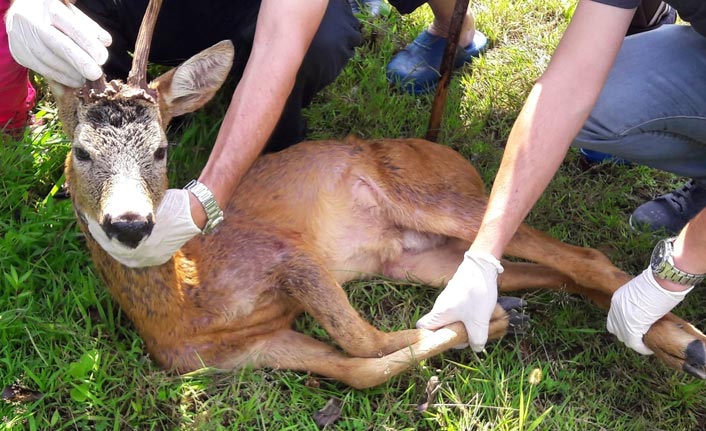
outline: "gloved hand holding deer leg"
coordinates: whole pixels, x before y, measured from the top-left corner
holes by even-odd
[[[438,297],[431,311],[420,319],[417,323],[417,328],[435,330],[457,321],[463,322],[468,333],[469,344],[474,351],[479,352],[483,350],[488,338],[489,321],[497,302],[498,294],[497,280],[498,274],[503,272],[503,268],[499,261],[490,254],[476,253],[469,251],[464,254],[464,258],[458,269],[445,288]]]
[[[643,343],[642,338],[652,325],[680,303],[692,289],[706,278],[706,264],[703,258],[706,254],[706,245],[703,240],[706,235],[706,211],[701,211],[682,231],[677,237],[660,240],[655,247],[651,259],[650,266],[639,275],[616,291],[613,295],[607,321],[607,329],[616,336],[629,347],[641,354],[650,354],[654,353]]]

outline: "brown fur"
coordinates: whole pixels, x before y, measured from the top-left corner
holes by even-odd
[[[122,98],[85,103],[67,92],[59,94],[60,111],[73,145],[92,151],[92,163],[80,162],[70,154],[66,166],[69,189],[96,268],[111,293],[135,325],[153,359],[166,368],[184,372],[205,366],[227,369],[247,365],[308,371],[331,377],[358,388],[378,385],[418,361],[466,341],[466,332],[459,322],[438,331],[412,330],[384,333],[371,326],[351,307],[341,284],[375,273],[398,279],[412,278],[441,287],[453,273],[475,234],[485,207],[485,191],[479,175],[463,157],[447,147],[419,139],[362,141],[352,137],[342,141],[303,142],[282,152],[261,157],[243,179],[226,210],[225,220],[215,233],[191,239],[167,264],[134,270],[117,263],[90,237],[84,218],[102,219],[114,188],[112,173],[130,157],[129,165],[140,164],[143,201],[157,205],[166,185],[166,167],[149,161],[157,148],[167,144],[162,129],[173,115],[197,109],[210,98],[225,78],[232,54],[232,46],[220,43],[151,84],[159,93],[159,104]],[[504,263],[506,270],[498,280],[502,291],[532,288],[566,289],[586,296],[606,307],[614,290],[631,278],[598,251],[564,244],[523,225],[509,246],[507,253],[536,263]],[[670,314],[653,326],[645,341],[666,364],[682,370],[689,361],[686,349],[695,343],[703,347],[706,338],[689,324]],[[292,329],[293,320],[304,311],[312,315],[346,353]],[[491,324],[491,340],[503,336],[507,329],[507,313],[497,306]],[[124,122],[119,117],[144,108],[143,117]]]

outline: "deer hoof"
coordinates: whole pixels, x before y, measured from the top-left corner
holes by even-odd
[[[504,296],[498,297],[498,303],[504,310],[509,312],[511,310],[525,307],[527,304],[527,302],[520,298],[514,297]]]
[[[498,304],[508,313],[508,324],[507,333],[510,335],[523,335],[530,327],[529,315],[526,314],[519,310],[527,305],[526,301],[520,298],[512,297],[498,297]]]
[[[507,329],[509,335],[523,335],[530,327],[530,321],[529,315],[519,312],[513,309],[508,311],[509,320],[508,323],[508,331]]]
[[[683,371],[695,377],[702,379],[706,379],[706,346],[699,340],[695,340],[689,343],[685,351],[685,359],[682,367]]]

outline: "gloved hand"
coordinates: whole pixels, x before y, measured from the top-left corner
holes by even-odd
[[[469,251],[465,253],[464,258],[456,272],[438,297],[431,311],[420,319],[415,326],[424,329],[435,330],[453,322],[459,321],[463,322],[468,333],[469,344],[474,351],[479,352],[483,350],[488,338],[489,323],[493,311],[497,303],[497,275],[503,272],[503,268],[498,259],[487,253],[474,253]]]
[[[78,88],[87,80],[97,80],[103,73],[101,67],[108,59],[108,52],[106,48],[112,41],[111,35],[73,5],[66,6],[61,0],[15,0],[6,15],[6,25],[10,50],[13,56],[18,63],[50,79],[70,87]]]
[[[89,219],[88,226],[90,233],[103,249],[119,262],[130,267],[140,267],[160,265],[166,262],[190,239],[201,232],[192,219],[189,200],[189,191],[181,189],[168,189],[165,194],[155,214],[155,225],[150,235],[135,248],[129,248],[115,239],[110,239],[97,221]]]
[[[643,336],[653,324],[680,303],[693,287],[681,292],[675,292],[667,291],[658,284],[654,277],[652,270],[648,268],[629,282],[622,286],[613,294],[607,320],[607,330],[616,335],[618,339],[637,352],[647,355],[654,353],[641,341]]]

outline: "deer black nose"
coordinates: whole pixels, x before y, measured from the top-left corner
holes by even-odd
[[[115,238],[124,245],[135,249],[143,239],[151,234],[154,224],[153,219],[151,214],[145,217],[134,213],[126,213],[114,218],[109,215],[105,216],[101,225],[103,229],[109,238]]]

